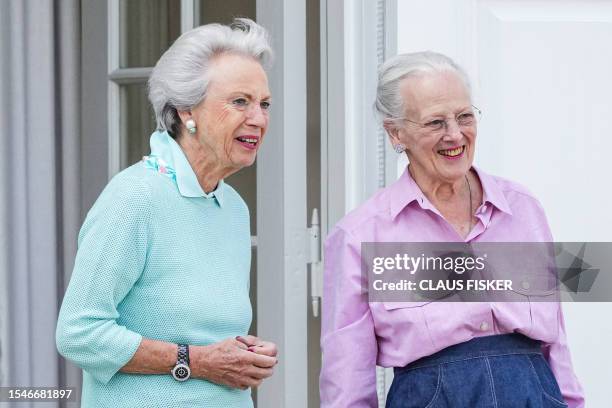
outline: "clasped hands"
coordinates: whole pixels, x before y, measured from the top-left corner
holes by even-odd
[[[190,365],[193,376],[206,379],[215,383],[229,386],[234,388],[245,389],[259,386],[263,380],[273,375],[273,368],[278,362],[276,344],[264,341],[255,336],[247,335],[225,340],[206,346],[190,346]]]

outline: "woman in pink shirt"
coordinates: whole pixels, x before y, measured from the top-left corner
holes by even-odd
[[[322,407],[377,407],[375,366],[395,367],[395,376],[387,400],[387,407],[584,407],[583,393],[572,367],[560,305],[556,302],[479,302],[475,303],[421,302],[370,302],[364,293],[361,266],[361,242],[551,242],[552,238],[542,206],[525,188],[513,182],[489,175],[473,167],[479,110],[472,105],[469,82],[464,71],[446,56],[431,52],[398,55],[383,64],[379,71],[376,106],[396,152],[407,154],[410,164],[397,182],[379,192],[340,221],[329,235],[326,244],[322,339],[323,365],[320,381]]]

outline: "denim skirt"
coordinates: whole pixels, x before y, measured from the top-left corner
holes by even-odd
[[[469,341],[446,348],[437,353],[418,360],[404,367],[394,369],[394,378],[387,397],[386,408],[393,408],[520,408],[549,408],[566,407],[557,382],[541,351],[541,343],[520,334],[508,334],[475,338]]]

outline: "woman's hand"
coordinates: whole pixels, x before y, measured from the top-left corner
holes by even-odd
[[[236,339],[247,346],[248,350],[256,353],[273,357],[277,357],[277,348],[275,344],[271,342],[264,341],[257,337],[250,335],[245,336],[237,336]]]
[[[190,346],[190,367],[194,377],[203,378],[212,382],[236,388],[245,389],[259,386],[264,379],[270,377],[273,373],[273,367],[277,364],[276,351],[276,346],[271,343],[258,341],[261,346],[252,345],[258,352],[250,352],[247,345],[235,339],[227,339],[221,342],[205,346]],[[246,336],[251,338],[260,340],[252,336]],[[262,348],[266,353],[260,353]]]

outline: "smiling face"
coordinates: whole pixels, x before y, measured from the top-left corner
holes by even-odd
[[[404,113],[405,120],[398,125],[386,125],[393,145],[402,143],[406,148],[412,173],[433,181],[452,183],[464,177],[471,167],[475,151],[476,129],[475,121],[471,126],[459,125],[469,122],[469,116],[473,111],[469,92],[462,80],[454,72],[441,72],[406,78],[400,85],[400,91],[407,109]],[[447,126],[440,126],[441,121],[446,121]],[[440,130],[434,131],[439,126]]]
[[[191,116],[180,115],[184,122],[190,118],[195,121],[197,130],[195,135],[186,134],[181,137],[196,137],[202,147],[201,151],[216,163],[217,167],[234,171],[253,164],[268,126],[270,101],[267,76],[259,62],[254,59],[239,55],[224,54],[217,57],[212,61],[210,68],[210,80],[204,100],[191,110]]]

